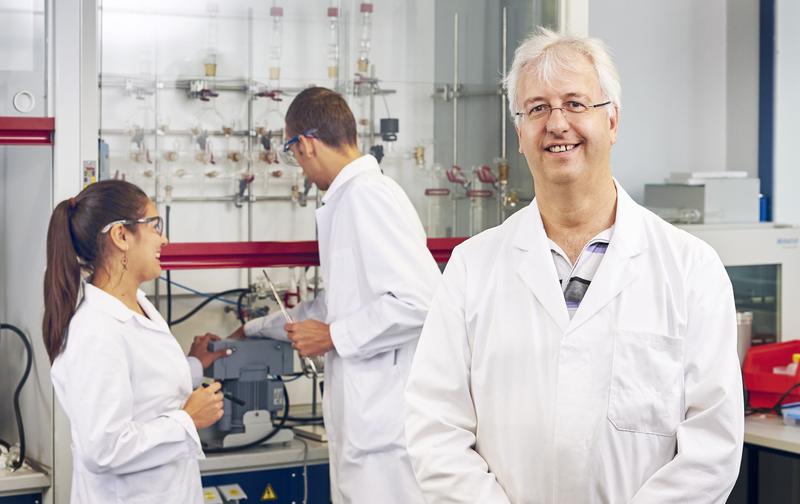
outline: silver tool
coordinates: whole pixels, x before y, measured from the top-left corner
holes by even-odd
[[[262,270],[268,284],[279,307],[286,321],[293,324],[295,322],[286,309],[279,295],[275,286],[268,275],[266,270]],[[309,357],[303,357],[303,372],[306,374],[317,375],[318,371],[314,361]]]

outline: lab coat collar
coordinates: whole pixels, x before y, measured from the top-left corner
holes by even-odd
[[[363,173],[371,171],[380,172],[380,168],[376,159],[372,155],[366,154],[352,161],[343,168],[334,179],[322,199],[322,203],[326,204],[335,193],[350,180]]]
[[[617,202],[614,235],[611,239],[611,246],[615,246],[622,257],[634,257],[647,249],[647,236],[645,227],[643,210],[627,193],[621,186],[615,178],[614,181],[617,191]]]
[[[142,325],[148,327],[169,332],[169,328],[161,315],[149,301],[143,291],[137,289],[137,301],[148,316],[144,317],[136,313],[126,306],[117,298],[88,282],[84,286],[84,298],[86,303],[96,309],[110,315],[121,322],[125,323],[134,319]]]
[[[536,200],[535,198],[525,209],[521,210],[516,230],[514,231],[513,244],[522,254],[517,265],[517,273],[524,284],[528,287],[562,332],[565,332],[570,320],[563,293],[559,285],[557,273],[550,249],[548,238],[545,232]]]
[[[608,248],[587,292],[570,322],[568,332],[576,329],[586,322],[610,302],[641,274],[639,265],[643,253],[647,248],[647,231],[644,221],[644,210],[633,201],[615,179],[617,191],[617,203],[614,232]]]
[[[550,250],[549,241],[543,226],[536,199],[523,211],[514,234],[513,245],[523,252],[517,267],[517,274],[533,293],[560,329],[565,333],[580,326],[618,294],[638,275],[633,259],[647,249],[647,240],[642,211],[618,183],[614,180],[617,191],[617,203],[613,237],[592,283],[574,316],[570,319]]]
[[[146,326],[149,326],[166,332],[171,334],[169,326],[160,313],[147,298],[145,293],[141,290],[137,290],[137,301],[147,316],[146,318],[134,313],[134,317],[141,323]]]

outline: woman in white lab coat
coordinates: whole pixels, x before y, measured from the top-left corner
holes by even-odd
[[[50,220],[47,242],[47,269],[45,273],[43,338],[52,363],[51,375],[57,398],[70,420],[73,463],[71,503],[123,502],[128,503],[203,503],[198,461],[203,455],[197,430],[214,424],[222,415],[222,396],[219,383],[192,391],[189,367],[181,349],[162,317],[138,288],[140,284],[160,276],[159,255],[166,240],[162,235],[163,221],[145,193],[132,184],[117,179],[91,184],[75,197],[58,203]]]

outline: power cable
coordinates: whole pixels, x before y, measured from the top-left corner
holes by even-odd
[[[205,454],[224,453],[241,450],[253,447],[259,446],[271,439],[281,430],[289,427],[285,427],[288,416],[289,408],[289,395],[286,387],[284,385],[283,390],[284,402],[285,402],[283,414],[277,425],[273,425],[273,430],[264,436],[254,441],[243,445],[209,449],[204,449]],[[276,381],[282,381],[280,377],[276,377]]]
[[[25,348],[27,357],[25,369],[21,378],[14,392],[13,403],[20,442],[20,447],[19,458],[11,463],[11,469],[16,470],[23,466],[25,459],[25,454],[26,448],[24,428],[19,405],[19,399],[21,391],[29,376],[32,365],[32,349],[30,343],[22,331],[17,327],[10,324],[0,323],[0,330],[8,330],[17,334],[23,343]],[[10,449],[7,443],[2,444]]]
[[[182,323],[190,318],[211,302],[226,295],[238,294],[244,291],[246,292],[250,290],[248,289],[237,288],[224,291],[211,295],[197,306],[181,317],[173,321],[170,325],[171,326]]]
[[[171,270],[167,270],[166,275],[167,283],[166,287],[167,293],[167,319],[166,319],[168,326],[172,326],[172,291]],[[166,204],[165,213],[165,231],[167,239],[169,240],[170,234],[170,220],[171,206]]]

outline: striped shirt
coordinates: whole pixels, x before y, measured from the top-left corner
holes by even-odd
[[[553,241],[549,239],[552,254],[559,280],[565,299],[570,319],[572,319],[588,289],[601,263],[612,236],[614,225],[603,231],[590,240],[579,255],[575,265],[571,263],[567,254]]]

